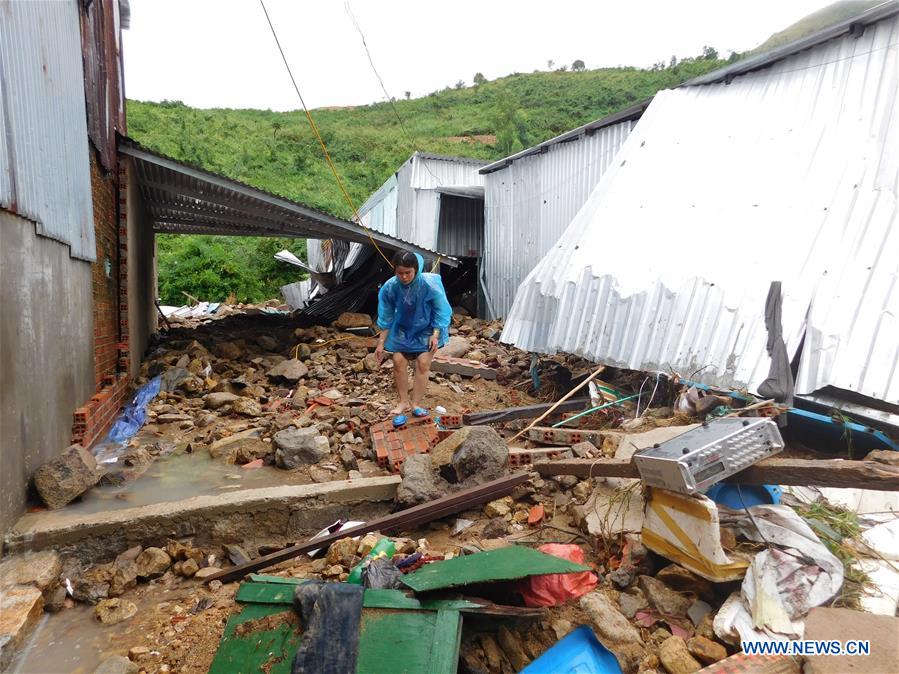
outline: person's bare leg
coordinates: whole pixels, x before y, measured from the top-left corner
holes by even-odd
[[[399,414],[410,409],[410,404],[408,394],[409,387],[408,376],[408,360],[400,353],[394,353],[393,358],[395,383],[399,399],[399,404],[391,410],[390,414],[395,415]]]
[[[420,353],[414,364],[413,392],[411,402],[413,408],[422,406],[429,382],[429,372],[433,356],[431,352]]]

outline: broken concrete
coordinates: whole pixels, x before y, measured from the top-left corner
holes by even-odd
[[[295,485],[238,491],[214,496],[205,495],[179,501],[84,515],[64,511],[25,514],[15,525],[4,541],[10,552],[56,548],[60,554],[73,556],[86,562],[113,558],[126,546],[154,540],[163,545],[169,538],[194,536],[198,542],[209,541],[239,542],[264,537],[293,539],[312,535],[338,518],[368,519],[386,511],[401,480],[399,476],[384,476],[306,485]]]
[[[101,474],[98,470],[95,459],[88,451],[79,445],[72,445],[61,454],[40,466],[34,476],[35,487],[43,500],[51,510],[61,508],[95,485],[99,481]]]

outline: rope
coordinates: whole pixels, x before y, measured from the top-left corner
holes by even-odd
[[[356,221],[366,232],[372,244],[384,260],[392,267],[390,259],[386,256],[372,236],[369,229],[363,223],[357,209],[344,184],[332,160],[325,143],[302,96],[280,43],[278,37],[263,0],[259,0],[261,6],[294,88],[297,94],[309,123],[323,151],[324,156],[343,196],[350,208]]]

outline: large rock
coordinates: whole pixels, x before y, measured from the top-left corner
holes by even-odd
[[[73,596],[77,601],[94,604],[103,599],[108,599],[113,570],[111,563],[92,566],[71,578]]]
[[[693,603],[693,599],[671,589],[659,580],[650,576],[642,575],[638,579],[638,584],[649,604],[654,610],[663,615],[677,617],[686,616],[689,609]]]
[[[299,428],[291,427],[274,434],[273,440],[276,447],[275,456],[278,466],[287,469],[294,469],[304,465],[315,464],[330,453],[330,446],[327,438],[319,433],[315,427]]]
[[[43,599],[41,591],[37,587],[25,586],[18,586],[5,589],[0,592],[0,671],[6,669],[15,653],[24,643],[40,619],[43,612]]]
[[[94,610],[94,615],[99,622],[105,625],[112,625],[129,619],[137,614],[137,608],[134,603],[123,599],[116,598],[104,600],[97,604]]]
[[[117,559],[111,566],[111,570],[108,593],[110,597],[116,597],[137,586],[138,567],[135,561],[124,559]]]
[[[5,588],[17,585],[32,585],[45,593],[54,589],[58,585],[62,564],[59,556],[54,550],[47,550],[35,553],[27,553],[10,557],[0,563],[0,588]]]
[[[239,396],[233,393],[223,391],[210,393],[203,397],[204,404],[206,408],[215,410],[232,403],[240,398]]]
[[[221,358],[227,360],[236,360],[240,358],[242,351],[234,342],[220,342],[213,347],[214,353]]]
[[[472,348],[472,343],[466,338],[458,336],[450,336],[446,344],[437,351],[435,355],[442,356],[460,358],[464,357]]]
[[[453,472],[458,482],[469,481],[479,484],[499,478],[508,472],[509,462],[509,449],[502,437],[490,426],[471,427],[462,443],[453,454],[452,461]]]
[[[712,640],[700,635],[688,639],[687,646],[691,654],[702,663],[709,665],[724,659],[728,656],[727,651],[724,646]]]
[[[93,674],[137,674],[140,670],[139,666],[133,662],[128,657],[117,655],[106,658],[94,671]]]
[[[264,350],[273,352],[278,350],[278,342],[272,337],[268,335],[259,335],[255,340],[257,344]]]
[[[156,547],[148,547],[139,555],[136,561],[138,578],[155,578],[164,574],[170,566],[172,561],[168,554],[160,548]]]
[[[262,441],[260,429],[249,429],[215,441],[208,449],[210,456],[216,459],[224,459],[229,463],[247,463],[257,458],[261,458],[272,452],[270,444]]]
[[[702,665],[693,658],[689,651],[685,642],[681,637],[671,636],[662,643],[659,649],[659,658],[666,671],[670,674],[691,674],[698,672],[702,669]]]
[[[289,359],[282,362],[269,370],[266,374],[270,379],[283,380],[290,383],[294,383],[306,376],[309,371],[307,366],[298,359]]]
[[[642,640],[639,630],[631,624],[618,608],[606,595],[599,591],[593,591],[583,596],[580,600],[580,604],[590,617],[598,637],[603,644],[610,648],[615,644],[619,644],[632,642],[642,644]]]
[[[34,480],[38,493],[50,509],[61,508],[95,485],[100,478],[95,459],[89,452],[79,445],[72,445],[61,454],[40,466],[35,473]]]
[[[416,454],[406,458],[401,469],[402,482],[397,490],[396,501],[399,505],[405,508],[431,501],[443,495],[442,491],[435,484],[430,456],[426,454]]]
[[[332,326],[338,329],[356,328],[373,327],[373,322],[371,316],[367,314],[361,313],[344,312],[333,322]]]

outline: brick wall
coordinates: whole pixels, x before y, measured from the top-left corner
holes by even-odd
[[[130,392],[127,306],[127,205],[125,201],[127,190],[120,185],[126,178],[124,164],[117,173],[103,171],[92,147],[90,159],[97,260],[92,266],[93,319],[94,329],[94,369],[96,392],[89,400],[75,411],[72,432],[72,442],[88,448],[106,432],[121,408],[127,401]]]

